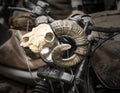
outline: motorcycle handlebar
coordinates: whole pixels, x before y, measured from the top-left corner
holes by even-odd
[[[100,32],[107,33],[111,33],[120,32],[120,27],[107,27],[93,26],[88,26],[87,29],[91,31]],[[31,13],[32,16],[33,14],[34,16],[35,12],[25,8],[17,7],[8,7],[8,9],[20,11],[23,11]],[[50,18],[52,17],[47,16]],[[42,13],[42,12],[41,11],[41,13]]]

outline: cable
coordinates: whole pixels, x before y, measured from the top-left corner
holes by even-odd
[[[36,84],[37,82],[33,77],[33,75],[30,67],[29,62],[26,56],[25,60],[26,59],[28,69],[30,73],[30,75],[32,79]]]
[[[114,34],[113,35],[106,39],[98,45],[97,45],[91,54],[92,56],[98,48],[104,43],[108,40],[109,40],[113,37],[119,34],[120,34],[119,32]]]
[[[93,26],[88,26],[88,29],[92,31],[99,32],[109,33],[120,32],[120,27],[105,27]]]

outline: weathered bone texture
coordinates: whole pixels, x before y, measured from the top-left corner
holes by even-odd
[[[29,47],[33,52],[37,53],[41,51],[43,47],[48,46],[52,46],[54,42],[55,36],[50,26],[51,25],[45,24],[41,24],[36,27],[32,29],[32,31],[24,35],[23,36],[21,42],[21,46],[25,47]]]
[[[55,22],[51,23],[51,25],[55,33],[58,38],[67,37],[68,37],[74,40],[76,44],[77,47],[72,56],[68,58],[62,58],[61,55],[63,51],[68,50],[71,46],[68,44],[64,44],[56,46],[53,50],[52,55],[53,62],[57,65],[63,67],[70,67],[75,65],[81,62],[84,58],[84,57],[86,54],[88,50],[88,41],[85,33],[81,27],[76,23],[72,21],[68,20],[56,20],[58,21],[53,21]]]

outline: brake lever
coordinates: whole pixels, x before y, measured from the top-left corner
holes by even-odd
[[[83,20],[84,26],[84,31],[87,31],[88,26],[90,25],[88,24],[92,21],[92,17],[89,15],[84,15],[80,18]]]
[[[37,17],[42,15],[46,15],[50,12],[46,9],[48,9],[49,5],[48,3],[42,1],[38,1],[36,6],[31,10],[25,8],[19,7],[8,7],[8,9],[13,10],[22,11],[26,12],[31,13],[32,16]]]

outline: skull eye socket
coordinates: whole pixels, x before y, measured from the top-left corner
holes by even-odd
[[[29,41],[29,37],[24,37],[23,40],[23,42],[28,42]]]
[[[46,34],[45,39],[49,42],[53,41],[54,37],[53,33],[50,33],[50,32]]]

